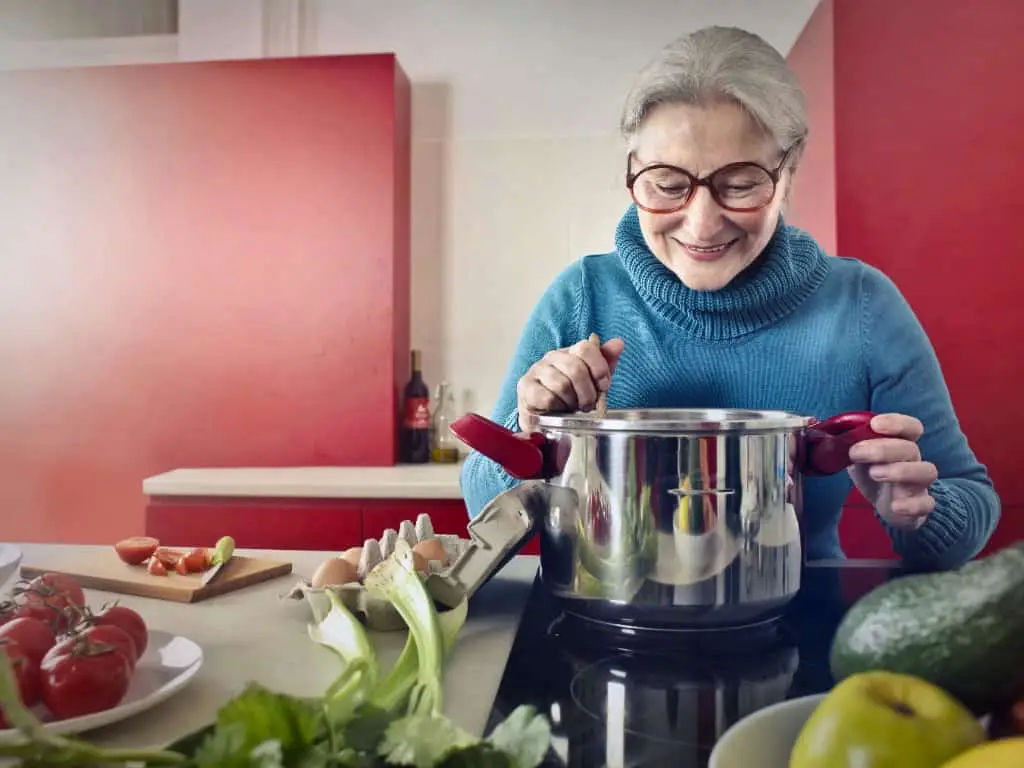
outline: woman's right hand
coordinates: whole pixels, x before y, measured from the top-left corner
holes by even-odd
[[[550,351],[530,368],[517,384],[518,409],[520,429],[525,432],[533,431],[533,417],[546,413],[593,409],[600,394],[608,390],[613,372],[624,348],[624,341],[618,337],[601,344],[595,340],[585,339],[569,347]]]

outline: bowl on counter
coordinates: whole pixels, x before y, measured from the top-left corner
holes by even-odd
[[[757,711],[743,718],[729,727],[715,745],[709,757],[708,768],[749,768],[756,765],[765,768],[785,768],[789,765],[790,754],[802,728],[827,694],[816,694],[780,702]]]
[[[22,558],[22,552],[19,547],[12,544],[0,543],[0,595],[4,594],[7,582],[15,577],[18,571]]]

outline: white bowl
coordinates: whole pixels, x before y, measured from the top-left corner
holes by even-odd
[[[21,549],[12,544],[0,543],[0,595],[4,594],[4,587],[8,580],[15,576],[19,568],[22,558],[22,554]]]
[[[826,694],[817,694],[784,701],[764,708],[745,717],[728,728],[713,748],[707,768],[787,768],[792,750],[802,728]]]

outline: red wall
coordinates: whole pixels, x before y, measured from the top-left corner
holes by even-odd
[[[903,291],[933,341],[964,430],[980,459],[988,466],[1005,508],[993,547],[1024,536],[1024,478],[1019,471],[1019,432],[1024,431],[1024,401],[1017,392],[1024,375],[1024,358],[1014,337],[1024,328],[1024,305],[1019,296],[1024,274],[1018,231],[1024,186],[1018,167],[1024,163],[1024,100],[1018,96],[1017,74],[1024,66],[1019,30],[1024,26],[1024,4],[994,0],[972,3],[935,3],[928,0],[833,0],[833,29],[809,26],[798,46],[819,50],[818,69],[834,67],[835,156],[838,253],[863,259],[885,271]],[[843,541],[854,525],[846,521]],[[885,548],[881,542],[866,547]]]
[[[390,464],[395,461],[395,393],[407,375],[409,299],[409,85],[393,56],[382,55],[96,68],[0,75],[0,113],[6,116],[0,136],[0,367],[0,534],[4,539],[102,542],[143,529],[142,480],[149,475],[180,466]]]
[[[798,172],[791,197],[785,213],[788,222],[808,231],[829,254],[835,255],[837,246],[837,213],[836,209],[834,68],[832,64],[834,55],[833,14],[832,0],[821,0],[786,60],[796,73],[806,94],[810,134]]]

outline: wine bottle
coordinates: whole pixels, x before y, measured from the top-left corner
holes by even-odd
[[[411,371],[410,378],[404,388],[402,402],[400,449],[400,461],[406,463],[426,463],[430,461],[430,392],[422,376],[420,351],[413,349],[411,353]]]

